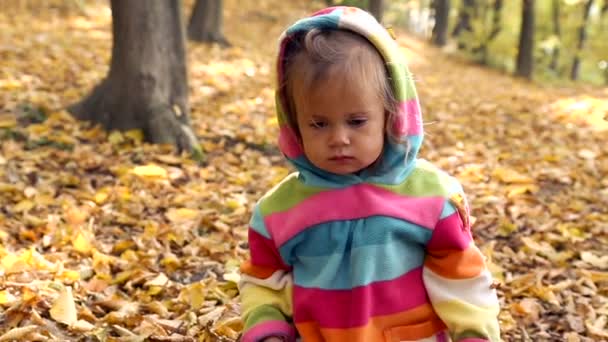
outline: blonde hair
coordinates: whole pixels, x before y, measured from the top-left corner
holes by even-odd
[[[320,82],[325,81],[330,73],[336,72],[344,77],[347,82],[357,82],[357,84],[366,84],[374,89],[383,102],[385,113],[385,135],[395,142],[399,141],[390,125],[393,121],[398,109],[398,105],[383,58],[378,51],[367,39],[353,32],[342,30],[327,30],[314,29],[291,38],[286,47],[284,66],[284,76],[280,89],[289,124],[300,138],[297,120],[294,96],[294,82],[303,82],[301,89],[309,90]]]

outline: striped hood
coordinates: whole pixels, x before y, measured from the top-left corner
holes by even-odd
[[[348,30],[363,36],[375,46],[385,61],[396,99],[399,101],[398,112],[393,122],[390,123],[392,129],[402,141],[407,143],[397,144],[387,140],[380,163],[377,168],[365,170],[357,175],[336,175],[317,168],[307,159],[293,129],[289,126],[286,111],[288,107],[284,95],[278,90],[276,94],[276,108],[280,128],[279,147],[288,160],[299,170],[301,179],[308,185],[336,188],[366,182],[380,184],[399,184],[415,169],[416,158],[423,139],[423,133],[420,106],[412,77],[402,53],[397,43],[385,28],[377,22],[373,16],[363,10],[353,7],[338,6],[325,9],[298,21],[281,35],[277,69],[278,84],[284,84],[286,47],[293,36],[315,28],[322,29]]]

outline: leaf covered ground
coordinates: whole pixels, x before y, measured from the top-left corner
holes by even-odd
[[[290,171],[274,145],[277,129],[273,108],[272,68],[277,36],[287,24],[322,5],[320,1],[225,1],[225,32],[233,48],[188,43],[189,85],[192,124],[208,157],[203,167],[167,147],[144,144],[138,131],[110,132],[73,120],[64,108],[86,94],[107,72],[111,46],[111,15],[107,1],[32,1],[6,2],[0,20],[0,341],[20,340],[153,341],[234,341],[243,327],[238,317],[238,264],[247,254],[246,230],[251,208],[256,199]],[[608,89],[581,86],[540,86],[467,63],[398,32],[399,38],[416,77],[426,119],[426,139],[421,154],[462,180],[476,219],[474,233],[500,286],[502,333],[505,340],[599,341],[608,339],[608,145]],[[186,16],[193,2],[186,1]]]

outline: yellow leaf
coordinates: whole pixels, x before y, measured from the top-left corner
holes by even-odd
[[[113,131],[109,134],[108,139],[108,141],[113,145],[118,145],[124,142],[124,137],[122,133],[118,131]]]
[[[98,192],[97,192],[94,197],[94,200],[96,204],[100,205],[104,204],[107,199],[109,195],[105,192],[102,191]]]
[[[163,291],[164,287],[162,286],[150,286],[147,292],[146,293],[151,296],[153,296],[157,295]]]
[[[138,166],[132,169],[130,172],[138,176],[146,178],[157,178],[166,179],[168,175],[167,171],[163,168],[153,164],[149,164],[144,166]]]
[[[200,215],[200,211],[186,208],[172,208],[165,214],[167,219],[173,223],[180,223],[186,221],[190,221],[196,218]]]
[[[90,254],[92,249],[92,245],[89,237],[85,235],[82,231],[79,231],[72,241],[73,246],[76,251],[80,253],[85,255],[89,255]],[[85,234],[88,235],[90,234]]]
[[[92,330],[96,327],[94,325],[84,320],[79,320],[72,325],[71,325],[70,329],[79,332],[87,332]]]
[[[11,117],[3,115],[4,116],[0,116],[0,128],[11,128],[16,126],[17,124],[17,122],[14,117],[11,116]]]
[[[11,341],[24,341],[26,336],[31,333],[40,329],[40,327],[36,325],[30,325],[26,326],[14,328],[8,331],[0,337],[0,342]]]
[[[507,183],[533,183],[535,180],[514,170],[505,168],[498,168],[494,170],[492,175],[502,182]]]
[[[539,187],[533,184],[527,184],[525,185],[516,185],[508,187],[507,197],[512,198],[523,194],[530,193],[534,193],[538,191]]]
[[[58,277],[64,280],[75,281],[79,281],[80,279],[80,272],[72,270],[67,270],[58,275]]]
[[[138,129],[134,130],[131,130],[124,132],[124,136],[132,140],[137,143],[141,143],[144,139],[144,135],[142,130]]]
[[[167,277],[164,273],[160,273],[154,278],[148,281],[143,285],[146,286],[164,286],[168,283],[169,279]]]
[[[29,200],[25,199],[27,200],[23,200],[17,203],[12,209],[13,212],[25,212],[31,210],[35,205],[35,203],[33,201]]]
[[[582,251],[580,255],[581,260],[595,267],[602,269],[608,269],[608,255],[601,256],[601,257],[596,255],[591,252],[587,251]]]
[[[206,287],[200,282],[198,282],[193,284],[188,287],[188,291],[190,302],[191,307],[195,310],[199,309],[203,306],[207,292]]]
[[[2,79],[4,80],[0,80],[0,89],[11,90],[17,90],[21,88],[22,88],[23,84],[19,81],[14,79]]]
[[[72,294],[72,290],[70,286],[65,286],[59,296],[55,301],[50,310],[50,316],[56,321],[65,324],[69,326],[73,324],[77,321],[77,314],[75,302]]]

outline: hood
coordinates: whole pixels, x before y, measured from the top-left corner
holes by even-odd
[[[399,184],[408,176],[415,166],[417,155],[423,139],[423,133],[420,106],[412,77],[408,69],[403,55],[397,43],[386,29],[376,21],[372,15],[360,9],[353,7],[338,6],[324,9],[298,21],[281,35],[277,65],[278,84],[283,84],[285,49],[292,36],[315,28],[323,29],[349,30],[364,37],[373,44],[383,57],[389,74],[392,80],[392,85],[396,99],[399,101],[398,112],[393,122],[389,124],[401,141],[401,145],[387,140],[378,166],[363,171],[358,174],[338,175],[321,170],[308,161],[293,129],[289,126],[286,111],[287,106],[282,93],[276,91],[276,105],[279,128],[279,148],[286,157],[300,172],[299,176],[306,184],[324,187],[341,187],[365,182],[383,184]]]

